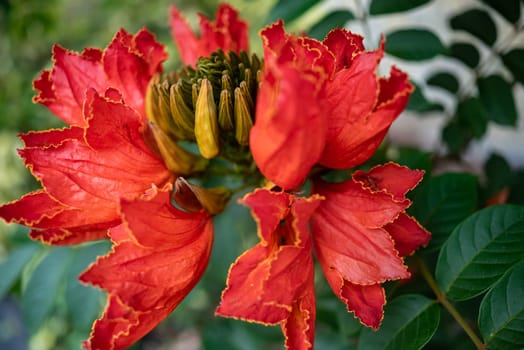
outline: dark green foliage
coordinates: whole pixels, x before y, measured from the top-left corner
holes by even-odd
[[[417,61],[427,60],[445,52],[445,48],[436,34],[431,31],[423,29],[404,29],[393,32],[386,35],[386,52],[403,59]]]
[[[436,86],[444,89],[454,94],[458,91],[459,87],[459,83],[456,77],[452,73],[446,72],[436,72],[432,76],[428,78],[427,83],[430,85]]]
[[[318,4],[321,0],[306,0],[302,1],[284,0],[279,0],[274,7],[273,7],[268,19],[268,23],[283,19],[285,23],[290,22],[304,14],[309,9]]]
[[[514,79],[524,85],[524,48],[515,48],[501,56],[503,62],[506,67],[510,70],[513,75]]]
[[[524,240],[521,236],[524,232],[524,206],[499,205],[487,208],[476,213],[458,225],[441,249],[436,270],[436,278],[440,287],[449,298],[455,300],[465,300],[476,296],[483,292],[502,276],[509,267],[524,258]]]
[[[379,349],[390,350],[397,349],[414,350],[421,349],[431,338],[437,329],[440,319],[440,311],[436,302],[421,295],[404,295],[397,298],[392,301],[385,307],[383,323],[378,331],[373,331],[369,329],[364,329],[359,340],[358,350],[372,350]]]
[[[328,33],[335,28],[339,27],[343,28],[346,23],[355,17],[350,11],[346,10],[337,10],[332,12],[331,12],[324,17],[311,28],[308,33],[310,37],[315,38],[319,40],[323,40]]]
[[[456,15],[450,19],[450,24],[452,29],[465,31],[471,34],[481,40],[488,45],[493,45],[497,38],[497,29],[493,20],[488,12],[478,9],[470,9],[460,14]]]
[[[515,265],[509,270],[503,276],[486,295],[481,303],[478,323],[481,334],[489,349],[511,350],[524,347],[524,258],[519,263]]]
[[[499,75],[491,75],[486,77],[482,77],[477,80],[477,83],[479,91],[479,96],[484,106],[490,120],[500,125],[512,126],[515,127],[517,120],[517,112],[511,84]]]
[[[384,0],[372,0],[371,2],[369,11],[371,15],[389,14],[390,13],[404,12],[423,5],[431,1],[429,0],[400,0],[396,1]]]
[[[451,43],[449,50],[449,55],[454,58],[458,59],[471,68],[475,68],[479,64],[480,58],[480,54],[477,48],[471,44],[462,42]]]
[[[432,239],[427,249],[432,250],[440,248],[457,224],[474,212],[477,205],[477,181],[475,177],[469,174],[461,173],[447,173],[431,178],[415,191],[413,197],[413,204],[409,211],[418,221],[432,233]]]
[[[504,18],[513,23],[517,23],[521,15],[521,5],[519,0],[483,0],[481,1],[487,4],[501,14]]]
[[[415,89],[411,95],[408,102],[406,109],[422,113],[426,112],[439,111],[443,111],[444,109],[442,105],[428,101],[424,95],[421,88],[413,82],[410,82],[414,85]]]

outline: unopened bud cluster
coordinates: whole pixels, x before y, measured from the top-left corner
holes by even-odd
[[[150,121],[149,127],[156,142],[157,148],[169,169],[178,175],[189,175],[206,170],[208,160],[220,156],[233,161],[238,153],[244,153],[249,142],[249,133],[253,125],[257,90],[262,63],[255,55],[249,56],[243,51],[238,55],[232,52],[227,54],[219,50],[208,57],[199,59],[195,68],[187,67],[177,72],[156,76],[148,87],[146,98],[146,112]],[[191,152],[181,146],[180,141],[196,142],[200,155]]]

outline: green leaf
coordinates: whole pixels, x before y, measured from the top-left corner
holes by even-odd
[[[92,323],[96,318],[101,310],[103,295],[101,291],[93,287],[81,284],[78,280],[79,274],[86,269],[88,265],[94,262],[98,256],[104,255],[110,247],[110,243],[106,241],[92,243],[86,244],[78,248],[74,249],[74,255],[67,274],[66,279],[65,298],[68,312],[70,316],[75,329],[81,331],[88,332]]]
[[[22,313],[24,321],[30,333],[33,334],[39,329],[55,304],[59,290],[64,280],[65,274],[71,260],[73,251],[68,247],[61,247],[57,248],[52,248],[49,252],[35,268],[26,285],[22,295]]]
[[[488,117],[483,105],[477,97],[471,97],[459,102],[455,115],[455,117],[458,121],[460,126],[470,133],[473,138],[480,139],[484,135],[487,129]]]
[[[524,170],[518,170],[520,171],[515,171],[513,176],[513,180],[511,184],[510,194],[508,202],[511,203],[524,205]]]
[[[497,154],[492,154],[486,162],[484,166],[484,172],[486,176],[487,180],[487,196],[486,200],[495,195],[502,190],[511,186],[512,182],[513,175],[512,170],[510,166],[506,160],[501,156]]]
[[[458,154],[464,149],[471,138],[464,130],[456,119],[452,119],[442,130],[442,138],[448,149],[451,154]]]
[[[499,75],[492,75],[487,77],[482,77],[477,80],[477,83],[479,91],[479,96],[485,108],[490,119],[499,125],[516,126],[517,118],[517,112],[515,103],[511,84]]]
[[[5,260],[1,261],[0,266],[0,300],[5,295],[16,281],[22,272],[25,266],[34,255],[39,246],[33,243],[28,243],[16,248],[9,252],[9,254]]]
[[[502,55],[501,57],[504,64],[512,73],[515,80],[519,81],[522,84],[524,84],[524,48],[518,48],[512,50],[507,53]]]
[[[459,60],[471,68],[476,68],[480,61],[480,54],[477,48],[473,45],[468,43],[461,42],[457,42],[451,44],[449,48],[449,56],[455,58]]]
[[[268,22],[273,22],[282,19],[286,23],[290,22],[298,18],[314,6],[320,2],[320,0],[304,0],[300,1],[290,0],[279,0],[276,4],[271,10],[269,14]]]
[[[353,13],[348,10],[337,10],[330,13],[323,18],[317,23],[309,30],[309,37],[315,38],[319,40],[323,40],[329,32],[333,29],[337,27],[343,28],[346,23],[350,20],[354,18]]]
[[[436,268],[436,279],[441,289],[451,300],[466,300],[481,294],[503,275],[508,268],[524,257],[524,206],[500,205],[486,208],[476,213],[457,226],[442,248],[438,260]]]
[[[369,12],[371,15],[390,14],[388,13],[404,12],[411,9],[421,6],[429,2],[431,0],[398,0],[394,1],[388,0],[372,0],[370,6]]]
[[[409,210],[410,214],[414,215],[420,223],[432,233],[432,239],[427,249],[432,250],[440,247],[458,224],[467,217],[475,210],[477,203],[477,182],[476,177],[470,174],[462,173],[446,173],[441,175],[431,178],[419,188],[415,190],[413,198],[413,204]]]
[[[487,4],[501,14],[505,18],[510,22],[515,23],[520,19],[521,12],[519,0],[483,0],[481,1]]]
[[[458,91],[459,87],[459,83],[456,77],[452,74],[448,72],[437,72],[432,75],[427,81],[428,85],[436,86],[444,89],[454,94]]]
[[[426,171],[426,175],[431,172],[432,164],[432,153],[430,152],[422,151],[417,148],[405,147],[390,147],[387,151],[387,155],[389,160],[396,162],[398,164],[406,166],[412,169],[418,169]]]
[[[491,46],[495,43],[497,36],[497,30],[494,22],[488,12],[478,9],[471,9],[455,16],[450,19],[450,24],[453,29],[466,31],[479,39],[489,46]]]
[[[436,34],[428,30],[420,29],[402,29],[386,35],[386,52],[400,58],[408,60],[418,61],[430,59],[440,54],[445,53],[445,48]]]
[[[411,82],[415,88],[414,92],[410,95],[409,101],[406,107],[406,109],[415,111],[421,113],[435,111],[443,111],[444,109],[442,105],[428,101],[425,97],[421,89],[418,85],[413,82]]]
[[[479,312],[479,328],[485,343],[489,349],[506,350],[520,349],[524,348],[524,259],[506,272],[500,281],[495,284],[482,300]]]
[[[440,309],[436,302],[421,295],[404,295],[395,299],[386,305],[384,312],[384,318],[381,326],[377,332],[366,328],[362,331],[359,343],[358,350],[374,350],[378,349],[385,350],[412,350],[421,349],[431,338],[435,332],[440,322]]]

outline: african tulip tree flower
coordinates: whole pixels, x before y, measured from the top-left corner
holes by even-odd
[[[370,158],[407,102],[412,88],[403,72],[393,67],[389,78],[378,78],[375,71],[383,54],[383,42],[377,50],[365,51],[360,37],[340,28],[331,31],[324,41],[287,34],[280,21],[262,30],[264,58],[248,53],[247,25],[229,5],[220,5],[214,21],[200,17],[200,36],[196,36],[177,9],[171,8],[171,30],[185,66],[174,72],[163,73],[161,65],[166,58],[165,50],[146,29],[133,36],[121,29],[105,50],[87,49],[80,55],[55,46],[53,70],[43,72],[34,84],[39,93],[34,100],[45,105],[68,125],[62,129],[22,134],[25,146],[20,152],[27,166],[41,183],[43,188],[0,207],[1,218],[31,227],[31,237],[49,244],[74,244],[108,237],[114,245],[108,254],[97,259],[79,278],[108,292],[108,301],[103,315],[95,322],[86,349],[123,349],[136,342],[170,314],[201,278],[208,262],[213,240],[212,217],[221,213],[232,193],[241,188],[260,186],[239,201],[250,208],[258,227],[259,243],[240,256],[232,266],[216,314],[269,325],[280,324],[289,349],[305,349],[313,347],[315,324],[314,257],[318,261],[334,293],[365,326],[379,328],[386,298],[381,283],[410,277],[402,258],[428,242],[430,235],[404,211],[412,204],[404,195],[421,181],[423,173],[391,163],[374,167],[369,172],[355,171],[347,181],[332,183],[325,177],[333,170],[353,168]],[[209,180],[225,175],[237,177],[239,188],[205,187]]]

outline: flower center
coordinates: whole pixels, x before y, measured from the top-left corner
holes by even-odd
[[[179,175],[195,175],[216,167],[216,159],[221,159],[234,164],[237,170],[254,169],[254,164],[248,147],[250,130],[253,125],[260,72],[263,62],[255,55],[249,56],[245,51],[238,54],[231,52],[227,54],[220,50],[207,57],[201,57],[196,64],[196,68],[186,67],[178,71],[155,76],[149,86],[146,97],[146,111],[149,122],[149,128],[156,142],[156,147],[170,170]],[[199,156],[189,150],[199,150]]]

